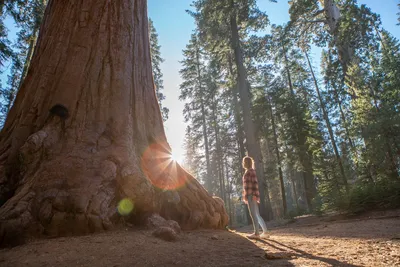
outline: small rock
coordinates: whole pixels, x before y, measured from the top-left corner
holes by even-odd
[[[181,232],[181,228],[179,224],[176,221],[172,220],[165,220],[164,218],[157,214],[154,214],[147,218],[146,224],[149,229],[156,229],[162,227],[168,227],[173,229],[177,234]]]
[[[163,240],[171,242],[172,241],[176,241],[177,239],[177,234],[172,228],[168,227],[160,227],[153,232],[153,236],[157,237],[158,238],[163,239]]]
[[[158,228],[166,225],[166,220],[164,218],[157,214],[152,214],[151,216],[147,218],[147,222],[146,223],[147,227],[151,229],[152,228]]]
[[[217,235],[214,235],[210,238],[213,240],[218,240],[219,239]]]
[[[179,224],[175,221],[173,220],[169,220],[166,222],[168,226],[172,228],[176,233],[180,233],[181,232],[181,228]]]

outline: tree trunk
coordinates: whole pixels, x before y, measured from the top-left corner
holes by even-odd
[[[201,100],[202,120],[202,125],[204,142],[205,150],[206,161],[206,165],[207,171],[206,169],[207,177],[207,178],[205,182],[206,188],[209,191],[207,192],[211,192],[212,185],[211,184],[211,170],[210,161],[209,144],[208,139],[206,122],[205,115],[205,111],[204,102],[202,98]]]
[[[204,96],[202,88],[202,83],[200,67],[200,52],[198,48],[198,46],[196,46],[196,60],[198,84],[200,89],[201,95],[201,101],[202,121],[203,135],[205,148],[206,164],[207,179],[205,182],[206,188],[210,193],[212,189],[211,172],[210,158],[209,145],[207,133],[206,116],[205,108],[204,103]]]
[[[290,90],[290,94],[294,97],[295,95],[293,87],[292,78],[291,80],[291,75],[289,67],[287,55],[285,46],[283,41],[281,41],[281,43],[284,55],[284,62],[285,68],[287,75],[289,88]]]
[[[280,185],[282,198],[283,210],[284,215],[286,216],[287,212],[287,207],[286,196],[283,178],[282,165],[281,159],[278,142],[278,138],[276,130],[275,120],[272,108],[272,102],[268,95],[267,97],[266,95],[271,118],[272,127],[274,139],[275,151],[278,165],[278,169]]]
[[[333,132],[329,118],[328,114],[321,96],[318,84],[310,61],[307,52],[304,52],[307,59],[308,64],[313,78],[314,84],[316,88],[317,93],[321,108],[323,112],[323,116],[327,126],[329,135],[331,142],[339,167],[344,184],[345,184],[346,192],[349,192],[348,184],[341,157],[338,151],[337,146]]]
[[[238,165],[239,169],[239,173],[243,174],[242,161],[242,160],[245,156],[244,140],[242,122],[240,114],[240,108],[238,98],[239,89],[237,83],[232,89],[232,97],[234,109],[235,123],[236,121],[237,131],[236,135],[238,139],[238,141],[237,139],[239,149],[239,153],[240,153]],[[235,74],[233,70],[233,66],[230,52],[228,55],[229,68],[230,74],[233,80],[235,80]],[[241,177],[238,177],[238,183],[242,182],[241,181]]]
[[[215,135],[215,145],[217,157],[216,161],[218,172],[219,183],[220,191],[220,196],[224,202],[226,202],[225,185],[225,180],[223,159],[223,155],[221,146],[220,141],[219,129],[217,121],[217,116],[216,112],[217,108],[215,97],[213,95],[213,107],[212,111],[213,117],[213,124]]]
[[[291,184],[293,197],[294,197],[297,210],[296,211],[297,213],[300,209],[300,206],[298,202],[297,188],[296,186],[294,173],[293,166],[291,165],[289,165],[290,180]]]
[[[228,163],[226,158],[226,156],[224,160],[225,172],[225,179],[227,184],[227,188],[226,192],[227,196],[227,203],[229,211],[228,216],[229,214],[229,219],[230,225],[232,225],[234,220],[233,219],[232,200],[231,202],[232,188],[233,188],[232,183],[232,179],[229,179],[229,175],[230,175]]]
[[[272,218],[272,210],[269,198],[268,188],[265,179],[264,168],[261,153],[261,149],[257,139],[256,138],[255,129],[251,114],[250,101],[249,90],[247,82],[247,77],[246,70],[244,66],[242,50],[241,49],[237,23],[236,18],[236,12],[232,12],[231,19],[231,45],[235,55],[235,61],[237,69],[237,80],[240,98],[241,107],[242,107],[247,150],[250,156],[254,159],[256,166],[256,172],[259,180],[260,200],[260,212],[267,220]]]
[[[296,141],[299,147],[299,151],[298,152],[300,161],[304,171],[302,171],[303,177],[303,181],[305,189],[306,199],[308,209],[312,210],[312,200],[316,194],[316,189],[313,174],[312,164],[308,150],[308,146],[306,142],[306,136],[300,131],[301,133],[295,132]],[[290,92],[294,102],[296,98],[291,77],[291,74],[285,46],[283,40],[281,43],[283,50],[285,62],[285,67],[287,74],[288,81]],[[299,118],[298,117],[298,113],[294,114],[290,114],[290,118],[294,126],[296,123],[295,117]]]
[[[226,192],[225,175],[225,167],[222,161],[222,158],[220,164],[221,168],[221,172],[222,188],[222,200],[226,203],[227,201],[226,196]]]
[[[170,160],[170,148],[166,140],[161,115],[156,98],[151,66],[148,30],[147,5],[146,0],[96,1],[61,1],[51,0],[48,5],[30,67],[0,135],[0,196],[7,201],[0,209],[1,237],[3,243],[21,233],[58,235],[86,233],[108,229],[118,222],[117,204],[126,197],[134,204],[134,209],[129,218],[139,220],[152,213],[160,212],[164,215],[176,220],[185,228],[206,227],[223,228],[228,220],[222,200],[211,197],[195,179],[178,165]]]
[[[358,153],[355,148],[354,143],[351,137],[348,125],[347,119],[344,112],[342,102],[339,96],[339,93],[335,85],[333,83],[332,85],[334,97],[334,98],[339,108],[341,120],[343,121],[343,127],[345,131],[346,135],[345,135],[348,142],[350,146],[352,152],[356,158],[356,159],[358,163]]]

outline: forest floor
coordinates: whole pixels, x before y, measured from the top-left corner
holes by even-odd
[[[358,216],[331,215],[318,217],[314,216],[297,217],[294,222],[287,224],[273,222],[267,223],[271,228],[270,238],[262,241],[247,240],[246,235],[252,231],[251,227],[245,227],[230,231],[200,230],[181,233],[177,242],[167,242],[153,237],[150,230],[127,229],[85,236],[35,240],[21,246],[0,250],[0,266],[12,267],[17,266],[133,266],[375,266],[400,266],[400,210],[381,212],[375,212]]]

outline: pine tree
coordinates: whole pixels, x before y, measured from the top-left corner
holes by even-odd
[[[2,95],[5,105],[2,111],[5,116],[10,109],[17,93],[25,77],[35,48],[40,26],[44,13],[47,4],[47,0],[31,0],[23,4],[20,2],[15,3],[12,7],[18,7],[10,11],[14,18],[19,31],[17,34],[17,39],[11,60],[12,62],[10,74],[8,77],[7,87],[3,91]]]
[[[358,93],[359,97],[353,101],[353,112],[355,115],[355,125],[363,131],[364,140],[367,146],[367,152],[370,163],[378,173],[386,173],[387,176],[396,179],[399,177],[398,172],[399,138],[397,132],[397,123],[399,120],[399,116],[396,110],[400,99],[398,91],[399,79],[398,67],[400,63],[399,58],[399,43],[384,30],[381,37],[378,33],[378,39],[371,42],[369,57],[361,57],[366,64],[352,66],[351,71],[351,79],[348,80],[348,86]],[[386,162],[381,159],[386,158]]]
[[[185,134],[184,147],[185,155],[184,159],[183,166],[187,170],[204,184],[204,181],[201,180],[202,177],[199,174],[201,170],[201,165],[203,165],[198,163],[201,162],[202,155],[199,155],[198,148],[199,144],[196,141],[193,134],[190,126],[187,126]]]
[[[208,115],[208,110],[206,106],[209,102],[209,92],[206,86],[206,66],[204,60],[204,54],[200,45],[197,34],[192,34],[191,39],[185,50],[183,52],[184,58],[181,63],[183,67],[180,72],[183,81],[180,87],[180,100],[186,101],[185,105],[184,114],[186,122],[191,121],[191,131],[192,137],[196,140],[203,139],[203,146],[205,155],[206,169],[205,167],[206,172],[203,176],[205,181],[205,186],[208,191],[212,193],[212,182],[210,156],[210,149],[208,133],[209,124],[207,120]],[[192,136],[196,133],[196,138]]]
[[[150,47],[152,64],[153,76],[158,101],[164,122],[168,119],[169,109],[162,105],[163,100],[165,100],[165,96],[162,92],[163,88],[163,81],[162,79],[163,75],[161,71],[161,63],[165,61],[162,59],[160,50],[161,46],[158,43],[158,35],[154,26],[153,21],[149,18],[150,41]]]
[[[261,209],[261,214],[269,218],[271,214],[271,210],[268,189],[265,179],[264,167],[261,155],[261,148],[256,136],[255,128],[251,112],[251,98],[249,94],[250,90],[243,54],[243,45],[244,37],[251,31],[257,31],[266,27],[268,20],[266,15],[257,8],[256,1],[252,0],[235,0],[213,1],[195,1],[193,4],[197,11],[191,13],[195,18],[200,31],[200,35],[211,53],[219,55],[221,51],[228,49],[234,54],[233,61],[235,63],[237,86],[239,93],[243,119],[246,142],[246,147],[249,154],[255,159],[257,167],[256,171],[260,181],[265,186],[260,186],[260,193],[261,199],[260,203]]]
[[[400,12],[397,13],[398,17],[398,21],[399,21],[398,25],[400,25]],[[398,7],[400,11],[400,3],[398,3]]]
[[[316,194],[312,163],[312,157],[308,141],[310,133],[310,113],[308,103],[310,102],[308,88],[309,79],[304,68],[304,63],[300,53],[294,46],[294,39],[288,30],[279,26],[272,29],[271,47],[274,54],[274,62],[280,77],[276,82],[278,91],[275,98],[277,108],[281,113],[281,119],[286,125],[284,132],[287,143],[293,150],[292,157],[296,163],[294,166],[303,177],[303,181],[305,189],[307,204],[311,210],[312,201]]]
[[[13,53],[11,46],[10,47],[11,43],[8,39],[7,36],[7,29],[5,25],[4,26],[4,21],[5,17],[13,11],[13,1],[9,0],[5,0],[0,2],[0,67],[4,67],[4,62],[8,60],[12,57]]]
[[[319,103],[319,107],[321,108],[323,118],[325,122],[325,124],[328,130],[329,137],[336,159],[341,174],[342,180],[344,183],[347,190],[348,190],[348,187],[346,175],[344,170],[342,158],[339,152],[336,140],[335,141],[335,136],[333,132],[332,124],[326,107],[325,102],[322,97],[322,94],[319,87],[319,83],[318,82],[309,57],[307,50],[304,50],[304,54],[305,54],[310,71],[311,74],[313,79],[318,98]],[[335,183],[339,184],[339,182],[335,180]],[[323,172],[326,173],[325,169]]]
[[[363,4],[359,6],[355,0],[341,1],[327,0],[319,1],[292,1],[290,9],[291,17],[291,26],[296,28],[300,33],[300,37],[307,41],[312,40],[314,44],[323,47],[327,47],[328,52],[323,56],[325,83],[333,101],[328,102],[328,106],[338,111],[331,114],[337,114],[333,120],[339,121],[338,140],[344,140],[341,152],[344,156],[351,153],[352,157],[342,161],[345,166],[342,177],[348,176],[354,181],[360,173],[371,172],[363,170],[366,166],[359,163],[362,152],[364,148],[359,145],[360,138],[355,133],[363,130],[354,128],[352,104],[359,96],[360,91],[354,91],[347,81],[353,80],[348,70],[361,62],[369,62],[367,53],[372,54],[370,47],[375,45],[377,37],[376,28],[380,27],[380,17]],[[365,139],[364,135],[361,139]]]

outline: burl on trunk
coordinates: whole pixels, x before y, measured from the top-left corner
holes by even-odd
[[[103,0],[61,1],[51,0],[48,5],[30,68],[0,135],[0,206],[1,238],[4,242],[19,235],[32,234],[66,235],[87,233],[108,229],[119,221],[118,204],[125,197],[134,204],[130,217],[139,220],[154,212],[179,222],[183,228],[194,228],[198,227],[221,228],[227,224],[228,219],[222,200],[211,197],[195,179],[169,158],[170,149],[165,136],[160,112],[155,93],[151,67],[146,0]]]

